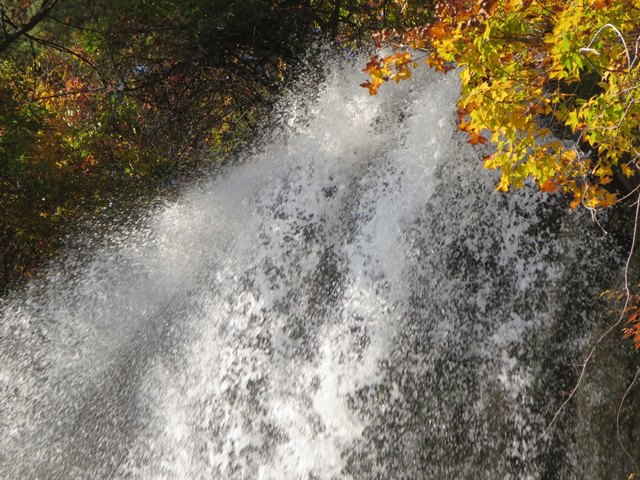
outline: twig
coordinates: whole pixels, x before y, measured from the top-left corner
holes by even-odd
[[[631,461],[635,469],[636,474],[640,474],[640,471],[634,459],[628,451],[624,445],[620,433],[620,417],[624,402],[638,378],[640,374],[640,368],[638,368],[636,373],[632,381],[627,388],[620,402],[617,413],[616,418],[616,432],[618,441],[621,447],[627,456]]]
[[[14,29],[14,32],[5,36],[0,44],[0,52],[2,52],[8,48],[15,41],[22,36],[26,35],[48,16],[48,15],[56,6],[59,0],[44,0],[41,5],[39,11],[28,20],[28,22],[22,25],[16,25],[2,10],[2,20]]]
[[[624,275],[624,283],[625,301],[618,320],[604,331],[593,346],[582,365],[578,379],[575,385],[571,390],[566,398],[557,410],[549,423],[538,439],[539,440],[545,436],[555,424],[559,416],[567,405],[572,399],[582,383],[588,366],[594,356],[597,349],[604,339],[617,327],[621,324],[625,316],[630,301],[631,295],[629,287],[629,271],[632,258],[636,243],[640,213],[640,193],[636,205],[632,242],[625,264]]]
[[[608,23],[599,28],[599,29],[592,38],[587,47],[581,48],[579,53],[591,52],[595,52],[596,54],[599,53],[590,47],[599,35],[605,28],[609,28],[613,30],[620,39],[625,51],[629,73],[630,73],[632,68],[633,64],[631,60],[629,51],[624,38],[622,34],[617,27],[612,24]]]
[[[66,53],[75,57],[90,67],[95,71],[98,72],[97,66],[88,59],[82,55],[68,48],[37,36],[26,33],[25,32],[24,36],[36,42],[62,52]]]
[[[640,189],[640,184],[637,186],[630,192],[626,195],[622,197],[618,200],[619,203],[622,202],[628,198]],[[637,203],[637,200],[636,201]]]

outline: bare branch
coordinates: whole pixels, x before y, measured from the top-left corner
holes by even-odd
[[[623,405],[627,397],[634,385],[637,380],[640,373],[640,369],[639,367],[632,381],[627,388],[620,402],[617,413],[616,418],[616,432],[618,441],[621,447],[627,456],[632,462],[636,472],[636,474],[640,474],[640,471],[634,459],[625,446],[622,440],[620,433],[620,417]]]
[[[3,23],[11,26],[15,31],[10,34],[6,34],[4,39],[0,43],[0,53],[7,49],[14,42],[22,36],[26,35],[45,19],[48,15],[55,7],[59,2],[59,0],[44,0],[39,11],[30,18],[28,22],[20,26],[11,21],[4,11],[0,11]]]
[[[580,374],[576,383],[569,393],[567,397],[560,406],[543,432],[538,438],[538,440],[546,436],[555,424],[558,418],[566,406],[572,399],[583,382],[587,368],[593,358],[599,346],[608,335],[623,322],[631,299],[631,294],[629,286],[629,277],[630,267],[637,240],[639,217],[640,219],[640,193],[636,204],[632,241],[626,261],[624,272],[624,283],[625,301],[618,320],[604,331],[592,347],[581,366]]]
[[[630,56],[629,50],[626,43],[624,37],[618,28],[611,24],[607,23],[601,27],[595,34],[592,38],[587,47],[580,49],[580,53],[593,52],[598,53],[595,49],[591,48],[592,44],[604,29],[609,28],[613,30],[620,39],[622,44],[625,51],[629,74],[636,59],[632,62]]]

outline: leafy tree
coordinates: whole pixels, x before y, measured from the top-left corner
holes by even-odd
[[[62,237],[75,228],[81,216],[102,215],[115,203],[120,209],[133,208],[164,185],[194,174],[208,164],[221,162],[250,136],[256,124],[264,117],[283,86],[293,78],[307,48],[317,39],[336,41],[344,45],[358,45],[363,36],[381,26],[407,27],[428,19],[428,9],[416,0],[192,0],[181,2],[170,0],[6,0],[0,4],[0,212],[0,290],[32,273],[33,267],[56,252]]]
[[[22,37],[27,36],[51,13],[59,2],[59,0],[43,0],[40,2],[8,0],[2,5],[0,5],[0,53],[1,53]]]
[[[496,152],[485,159],[486,167],[501,170],[500,191],[522,186],[527,178],[535,180],[543,191],[563,190],[571,195],[573,207],[582,204],[588,208],[607,207],[616,203],[618,197],[609,185],[617,175],[624,183],[637,174],[637,164],[640,154],[637,125],[640,118],[638,43],[640,31],[640,4],[631,0],[582,0],[571,2],[556,0],[533,1],[527,0],[453,0],[437,5],[437,21],[427,26],[400,32],[388,32],[380,36],[380,43],[391,42],[397,47],[395,54],[385,57],[374,56],[367,69],[372,78],[364,84],[374,95],[383,82],[390,79],[401,80],[411,77],[410,67],[417,54],[409,49],[427,50],[426,63],[444,72],[458,65],[463,90],[459,102],[460,129],[468,133],[470,143],[492,143]]]
[[[613,206],[628,198],[639,189],[640,145],[640,4],[637,0],[578,0],[570,2],[558,0],[449,0],[436,4],[436,21],[410,29],[381,31],[377,37],[377,47],[392,46],[393,54],[373,56],[365,69],[371,78],[361,85],[375,95],[383,83],[409,79],[420,57],[437,70],[446,72],[457,66],[461,82],[461,93],[458,103],[459,129],[467,133],[471,144],[491,144],[495,152],[484,158],[484,166],[501,171],[498,190],[522,187],[529,179],[545,192],[561,191],[569,195],[572,209],[581,205],[591,210]],[[609,295],[625,302],[618,325],[626,318],[625,337],[633,338],[636,349],[640,349],[640,296],[631,294],[627,279],[632,250],[625,272],[625,292]],[[595,346],[585,363],[594,355]]]

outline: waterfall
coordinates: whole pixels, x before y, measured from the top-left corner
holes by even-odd
[[[460,87],[454,72],[443,77],[421,67],[412,81],[384,87],[376,98],[359,87],[362,68],[336,61],[321,83],[286,96],[272,121],[240,163],[150,213],[134,228],[109,234],[100,246],[69,252],[66,261],[49,267],[45,278],[5,300],[0,310],[0,479],[294,479],[609,478],[631,471],[615,440],[615,411],[619,397],[605,393],[626,386],[606,387],[613,374],[592,375],[549,435],[538,438],[577,377],[576,366],[608,316],[598,294],[614,282],[621,263],[619,247],[584,212],[568,210],[558,198],[526,189],[506,194],[495,191],[496,175],[481,168],[482,152],[466,144],[455,128],[455,103]]]

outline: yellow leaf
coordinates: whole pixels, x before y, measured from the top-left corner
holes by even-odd
[[[634,176],[635,174],[635,170],[630,166],[626,163],[621,163],[620,167],[624,176],[628,178]]]
[[[565,150],[562,154],[562,159],[565,161],[569,163],[573,161],[577,158],[577,153],[573,150]]]
[[[403,70],[398,71],[394,77],[395,82],[398,83],[403,80],[410,79],[412,76],[411,70],[407,68],[401,69]]]
[[[509,188],[510,182],[508,176],[507,176],[503,173],[501,177],[498,185],[495,190],[506,192],[510,189]]]

